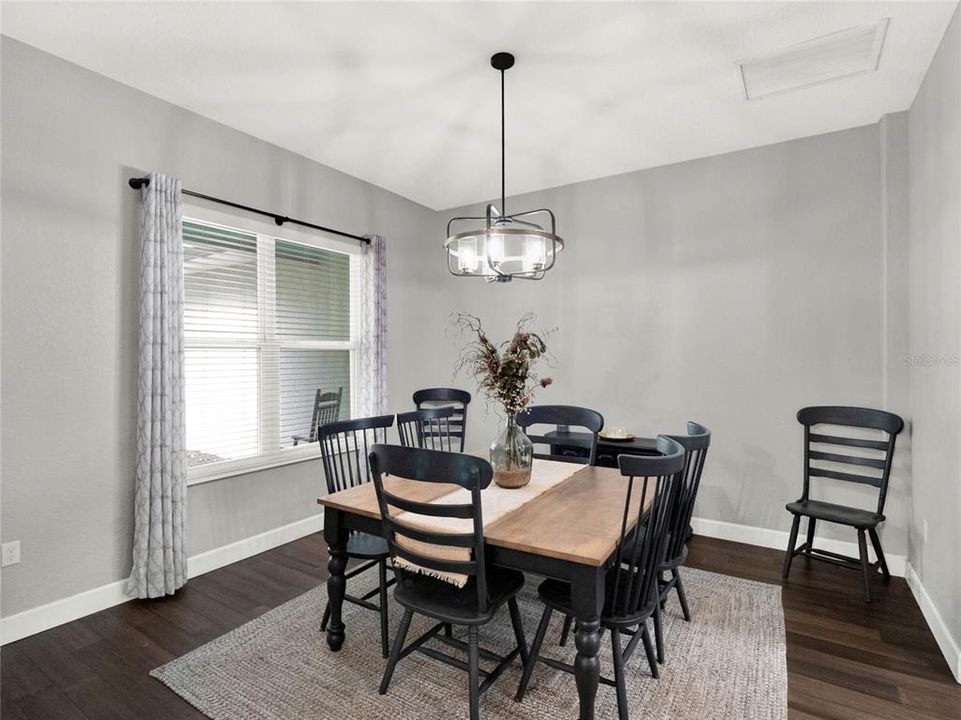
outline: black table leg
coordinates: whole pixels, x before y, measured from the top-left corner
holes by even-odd
[[[329,554],[327,587],[330,617],[327,626],[327,643],[332,651],[340,651],[345,637],[345,626],[342,620],[342,609],[346,587],[345,573],[347,562],[346,544],[348,532],[341,527],[340,512],[331,508],[325,508],[325,518],[324,533],[329,549]]]
[[[579,697],[579,720],[593,720],[595,699],[599,683],[600,671],[600,661],[598,657],[601,641],[599,614],[603,604],[604,591],[603,574],[599,568],[586,568],[582,576],[572,580],[572,597],[575,614],[576,626],[574,638],[577,651],[575,662],[575,679]]]

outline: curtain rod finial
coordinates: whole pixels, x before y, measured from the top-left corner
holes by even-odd
[[[135,177],[129,179],[128,183],[131,188],[136,189],[140,189],[144,186],[149,186],[150,179],[146,177]]]

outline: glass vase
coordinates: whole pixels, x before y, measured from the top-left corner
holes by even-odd
[[[533,455],[533,444],[516,422],[516,415],[509,415],[504,429],[492,444],[490,448],[490,459],[494,472],[494,481],[500,486],[506,488],[517,488],[525,486],[530,480]]]

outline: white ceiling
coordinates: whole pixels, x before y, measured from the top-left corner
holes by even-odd
[[[2,33],[188,109],[398,193],[437,210],[486,200],[499,194],[499,79],[488,63],[493,51],[514,51],[518,63],[507,75],[508,195],[873,123],[885,113],[908,109],[955,7],[955,2],[559,3],[2,3]],[[891,19],[878,71],[751,102],[744,101],[735,61],[886,17]]]

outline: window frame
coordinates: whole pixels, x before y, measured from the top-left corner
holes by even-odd
[[[226,213],[203,204],[184,201],[183,220],[255,235],[257,239],[257,260],[258,334],[255,340],[234,339],[184,338],[185,354],[189,348],[252,348],[258,351],[258,433],[260,447],[283,439],[272,434],[280,431],[280,390],[279,359],[281,348],[294,348],[349,351],[351,417],[356,417],[359,405],[357,373],[361,303],[360,282],[361,249],[357,244],[320,233],[309,233],[286,227],[279,227],[271,222]],[[276,288],[260,280],[275,278],[275,272],[265,272],[262,263],[272,267],[276,259],[274,243],[278,240],[299,244],[348,255],[350,259],[350,337],[348,341],[302,340],[283,340],[274,333],[276,318]],[[191,486],[297,463],[320,459],[314,444],[307,443],[242,458],[231,459],[187,468],[187,485]],[[266,352],[273,353],[275,363],[263,363]],[[275,392],[268,390],[275,381]]]

